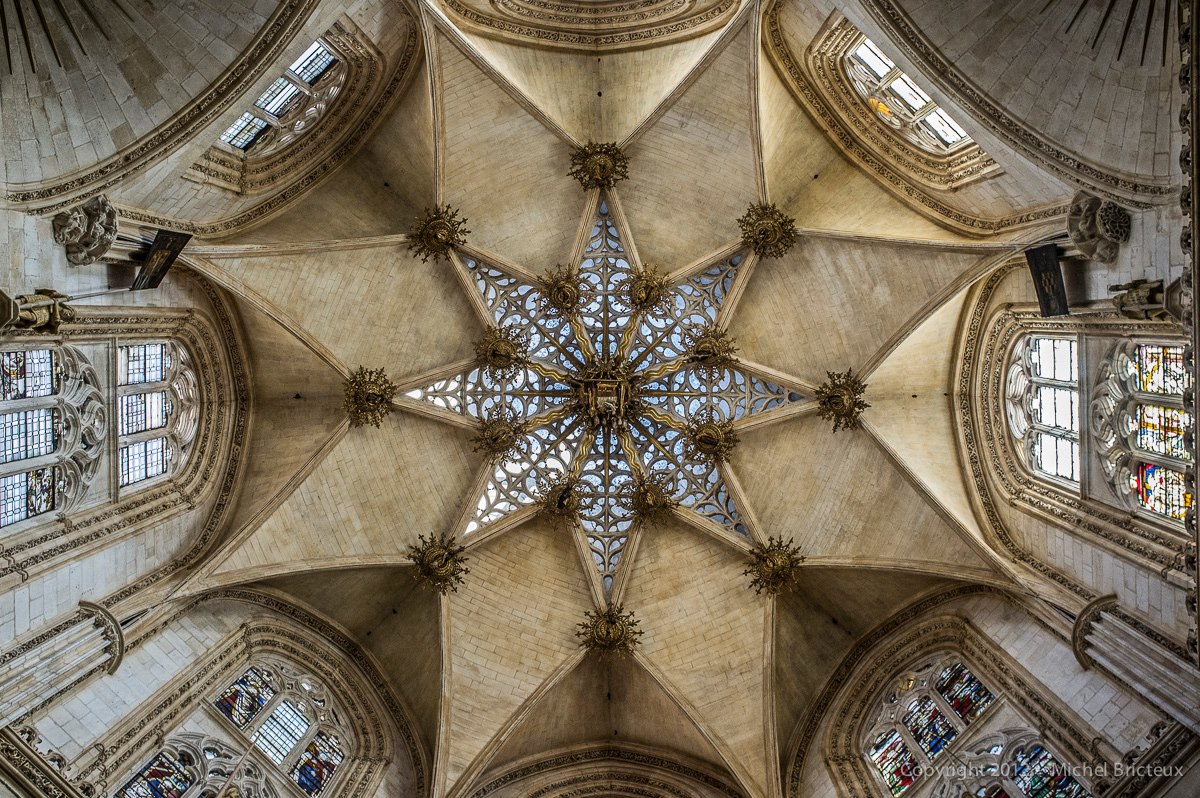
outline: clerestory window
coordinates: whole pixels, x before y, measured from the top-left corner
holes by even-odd
[[[288,127],[292,112],[298,110],[318,92],[318,84],[338,64],[338,60],[326,45],[318,40],[290,65],[286,72],[275,80],[255,101],[250,109],[243,113],[220,137],[221,141],[246,152],[257,143],[266,131]]]
[[[912,143],[931,153],[943,154],[972,143],[972,139],[921,87],[906,74],[871,40],[860,34],[860,38],[850,48],[844,60],[845,69],[854,87],[866,104],[883,123],[900,133]]]
[[[119,346],[117,359],[118,391],[118,433],[120,441],[118,453],[119,485],[128,486],[166,475],[179,465],[195,433],[197,382],[185,350],[166,341],[158,341]]]
[[[1080,477],[1080,416],[1078,340],[1073,337],[1038,336],[1027,337],[1017,344],[1010,365],[1006,389],[1007,409],[1010,431],[1021,444],[1020,449],[1027,466],[1044,475],[1078,484]]]

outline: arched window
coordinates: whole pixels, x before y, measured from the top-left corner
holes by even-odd
[[[11,348],[0,353],[0,427],[3,431],[3,446],[0,452],[0,527],[7,527],[54,510],[66,510],[82,498],[97,468],[102,444],[107,436],[107,413],[95,370],[80,350],[66,345],[49,348]]]
[[[1183,409],[1182,397],[1190,382],[1183,365],[1183,345],[1164,342],[1123,341],[1112,348],[1099,369],[1091,401],[1091,426],[1102,467],[1116,493],[1128,506],[1181,522],[1194,498],[1185,488],[1184,472],[1194,466],[1184,437],[1192,427],[1193,417]]]
[[[318,39],[300,57],[257,98],[250,109],[242,114],[220,137],[221,141],[240,151],[263,155],[276,146],[287,144],[303,131],[309,129],[316,118],[323,114],[325,105],[337,96],[346,75],[344,66],[324,42]]]
[[[1080,422],[1078,341],[1073,337],[1033,335],[1023,338],[1014,348],[1006,386],[1007,410],[1010,432],[1020,443],[1019,451],[1027,467],[1044,475],[1074,483],[1080,480]]]
[[[1010,760],[1012,783],[1025,798],[1091,798],[1090,793],[1068,774],[1060,761],[1056,758],[1042,745],[1036,743],[1016,749]]]
[[[278,798],[279,793],[265,776],[263,769],[226,743],[213,737],[192,733],[183,733],[169,739],[160,751],[156,752],[141,770],[114,794],[114,798],[213,798],[226,794],[227,787],[236,787],[241,798]]]
[[[881,698],[875,714],[875,722],[864,734],[863,751],[880,778],[883,787],[894,796],[899,796],[924,777],[925,767],[936,760],[952,745],[953,741],[995,701],[995,696],[960,659],[943,656],[901,676],[892,688]]]
[[[119,346],[117,354],[118,395],[119,485],[126,486],[167,475],[180,467],[197,428],[198,414],[198,385],[186,349],[167,342],[158,341]]]
[[[279,664],[257,663],[249,668],[217,697],[213,704],[219,715],[240,733],[254,751],[305,794],[314,798],[326,793],[348,753],[349,735],[341,728],[338,716],[322,686],[312,677],[296,674]]]
[[[882,122],[898,132],[915,145],[931,153],[942,154],[962,148],[973,142],[966,132],[878,47],[864,35],[860,34],[858,40],[852,43],[844,59],[844,66],[853,86],[867,105]]]
[[[989,736],[974,743],[957,764],[931,794],[933,798],[956,798],[969,795],[978,798],[1092,798],[1091,793],[1070,775],[1063,763],[1048,750],[1035,732],[1027,729],[1009,729]]]

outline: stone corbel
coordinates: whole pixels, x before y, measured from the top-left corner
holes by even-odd
[[[1070,238],[1082,255],[1095,262],[1108,264],[1114,262],[1118,256],[1120,245],[1128,242],[1131,230],[1131,220],[1129,212],[1111,200],[1104,200],[1085,191],[1080,191],[1073,198],[1068,212],[1067,227]]]
[[[68,262],[77,266],[93,264],[106,253],[116,240],[118,225],[116,212],[106,195],[101,194],[72,209],[61,212],[53,217],[54,240],[65,247]]]

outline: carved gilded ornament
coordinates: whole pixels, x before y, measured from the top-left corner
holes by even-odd
[[[636,479],[627,485],[621,492],[619,500],[624,507],[632,511],[634,519],[639,524],[655,524],[665,520],[678,505],[678,501],[671,497],[671,480],[664,472],[652,472]]]
[[[628,177],[628,158],[614,142],[598,143],[589,141],[586,145],[576,149],[571,156],[571,168],[567,174],[577,180],[585,190],[596,188],[611,188],[618,182]]]
[[[472,439],[474,450],[485,453],[489,459],[498,464],[513,463],[528,455],[529,443],[525,437],[526,425],[518,420],[517,416],[510,408],[502,408],[491,413],[479,424],[477,433]]]
[[[694,462],[721,463],[726,461],[739,441],[731,420],[723,419],[708,407],[688,419],[686,430],[687,458]]]
[[[737,222],[742,232],[742,240],[745,245],[752,248],[761,257],[777,258],[786,254],[795,243],[798,237],[794,219],[786,215],[772,203],[750,204],[747,211]]]
[[[579,623],[576,633],[582,647],[605,654],[623,655],[632,652],[640,642],[643,631],[637,628],[639,624],[632,611],[624,612],[623,606],[610,604],[600,611],[585,611],[585,620]]]
[[[658,271],[651,263],[633,267],[632,273],[618,283],[618,289],[624,302],[635,311],[645,314],[662,314],[667,310],[673,299],[671,292],[672,284],[669,278]]]
[[[397,385],[389,380],[384,369],[369,369],[361,366],[348,377],[345,384],[345,396],[344,407],[349,415],[352,428],[368,425],[380,427],[383,420],[392,411],[392,399],[398,389]]]
[[[757,594],[765,592],[769,595],[776,595],[792,585],[798,577],[801,563],[806,559],[794,544],[794,540],[790,538],[786,541],[781,538],[770,537],[766,545],[756,545],[751,552],[751,561],[743,573],[753,577],[750,584]]]
[[[557,521],[572,522],[578,517],[581,504],[578,481],[564,474],[559,473],[553,479],[539,479],[537,503],[539,513]]]
[[[74,265],[87,265],[95,262],[109,250],[116,238],[118,227],[116,211],[105,194],[100,194],[79,206],[59,213],[53,217],[53,233],[55,242],[64,245],[68,262]]]
[[[565,317],[572,315],[578,310],[585,299],[587,292],[579,277],[578,268],[557,265],[554,270],[550,271],[542,278],[539,286],[541,295],[541,311]]]
[[[431,535],[428,539],[420,534],[418,543],[409,547],[408,553],[415,567],[414,578],[426,583],[439,593],[456,592],[458,585],[463,583],[463,576],[471,571],[466,565],[468,558],[464,556],[465,547],[455,545],[453,537],[447,535],[437,536]]]
[[[529,335],[514,324],[502,328],[490,327],[480,339],[474,343],[474,347],[478,363],[485,368],[493,379],[508,380],[515,376],[528,362],[528,349]]]
[[[467,218],[459,216],[459,209],[452,209],[448,204],[425,210],[425,216],[417,218],[414,226],[409,233],[409,248],[411,253],[425,263],[432,257],[435,261],[448,258],[449,250],[465,243],[470,230],[466,228]]]
[[[859,425],[859,419],[863,411],[870,406],[862,397],[867,385],[854,375],[851,369],[841,373],[827,372],[828,380],[818,387],[816,394],[820,417],[834,422],[833,432],[843,429],[856,429]]]
[[[703,327],[697,327],[688,331],[685,341],[687,349],[686,358],[708,379],[716,380],[724,370],[736,362],[737,346],[726,330],[710,324]]]

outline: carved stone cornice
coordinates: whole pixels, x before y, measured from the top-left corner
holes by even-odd
[[[235,100],[249,92],[269,66],[277,61],[297,35],[317,4],[317,0],[283,0],[271,18],[237,59],[223,72],[221,77],[164,124],[155,128],[153,132],[77,177],[49,182],[30,188],[19,187],[4,194],[5,202],[28,212],[42,214],[60,210],[73,204],[78,197],[103,191],[160,160],[197,135]]]
[[[617,3],[590,3],[585,0],[497,0],[487,3],[476,0],[446,0],[446,7],[469,28],[493,37],[569,49],[592,50],[619,50],[652,43],[656,45],[695,37],[718,27],[731,19],[740,6],[737,0],[700,0],[696,3],[677,0],[629,0]]]
[[[13,779],[16,785],[25,788],[29,795],[51,798],[85,798],[82,794],[72,786],[68,780],[21,737],[13,727],[0,728],[0,772]]]
[[[106,664],[106,672],[111,675],[116,673],[124,657],[125,649],[125,640],[122,628],[116,618],[104,607],[89,601],[79,601],[79,609],[84,615],[92,618],[96,626],[101,629],[107,642],[106,652],[109,656],[109,660]]]
[[[1113,608],[1118,602],[1117,594],[1109,594],[1089,602],[1078,614],[1072,629],[1071,642],[1072,650],[1078,663],[1085,670],[1091,669],[1095,664],[1094,660],[1087,654],[1087,637],[1091,632],[1094,624],[1098,619],[1101,612]]]
[[[865,0],[863,6],[892,42],[902,48],[907,56],[922,69],[922,76],[952,96],[977,120],[1007,144],[1035,163],[1040,164],[1070,182],[1082,182],[1111,198],[1120,199],[1138,208],[1146,208],[1169,201],[1177,190],[1167,182],[1149,182],[1108,171],[1060,147],[1022,122],[997,103],[967,77],[956,64],[945,58],[912,21],[895,0]]]
[[[931,188],[922,185],[890,158],[881,157],[871,148],[863,144],[856,132],[847,123],[848,117],[832,107],[789,49],[779,18],[780,10],[785,4],[777,0],[764,13],[764,44],[766,53],[792,95],[813,120],[826,132],[838,149],[871,174],[889,191],[914,209],[946,227],[970,235],[990,235],[1032,226],[1050,221],[1065,220],[1069,205],[1058,204],[997,218],[977,217],[941,200]]]

